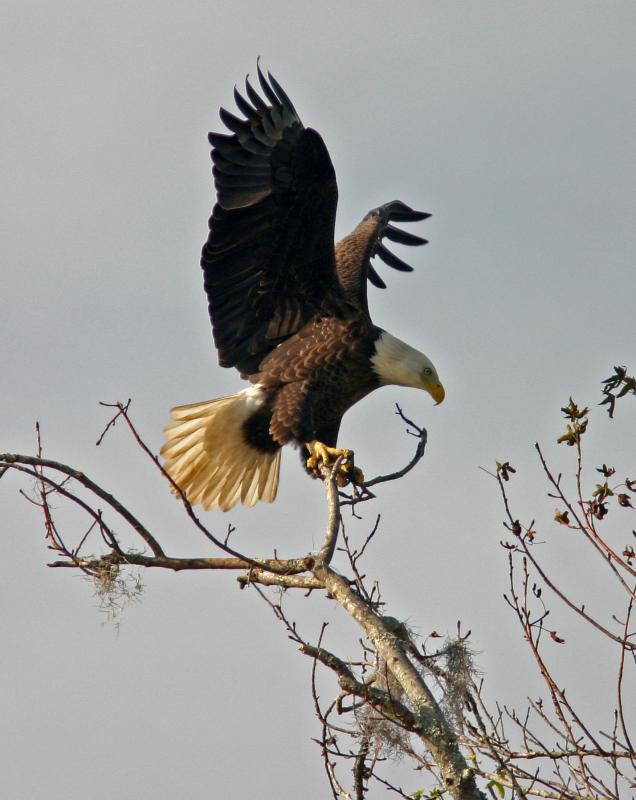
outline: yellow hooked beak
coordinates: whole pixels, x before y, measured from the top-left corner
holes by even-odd
[[[441,383],[440,383],[433,386],[430,390],[431,395],[435,401],[436,405],[442,403],[445,397],[445,392],[444,388]]]

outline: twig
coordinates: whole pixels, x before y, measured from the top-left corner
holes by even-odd
[[[418,438],[418,441],[414,455],[405,467],[392,473],[386,475],[382,475],[365,482],[365,489],[384,482],[400,479],[414,468],[424,455],[427,442],[427,432],[425,428],[421,428],[405,416],[400,406],[396,403],[396,413],[412,430],[407,429],[407,433]]]
[[[103,500],[121,516],[125,519],[131,527],[146,543],[156,556],[164,556],[163,550],[157,541],[142,523],[112,495],[103,489],[82,472],[63,463],[42,458],[16,454],[6,453],[0,455],[0,462],[11,467],[16,467],[21,464],[42,468],[48,468],[69,476],[85,487],[96,496]]]

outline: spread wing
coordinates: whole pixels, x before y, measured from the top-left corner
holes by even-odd
[[[386,285],[373,266],[370,260],[377,256],[386,264],[400,271],[410,272],[414,269],[389,251],[384,243],[384,239],[402,244],[415,246],[427,244],[427,240],[393,226],[390,222],[411,222],[420,221],[430,217],[429,213],[416,211],[400,201],[394,201],[370,211],[353,231],[336,245],[336,265],[338,277],[348,300],[369,315],[367,300],[367,279],[378,288],[386,288]]]
[[[276,345],[300,329],[312,316],[343,300],[343,293],[335,271],[334,228],[337,200],[337,188],[334,170],[325,145],[317,132],[304,127],[288,96],[269,72],[267,80],[258,66],[261,96],[246,79],[246,99],[236,89],[234,95],[241,118],[221,108],[220,115],[230,134],[211,133],[213,172],[217,198],[209,224],[210,234],[204,247],[201,262],[215,341],[221,366],[235,366],[245,375],[256,371],[260,362]]]

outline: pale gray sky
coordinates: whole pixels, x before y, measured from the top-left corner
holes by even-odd
[[[0,23],[2,131],[2,450],[34,451],[34,420],[40,420],[47,455],[79,466],[128,504],[176,555],[209,554],[162,483],[120,427],[98,449],[93,446],[108,416],[97,402],[133,397],[133,415],[150,445],[158,450],[170,407],[237,391],[239,376],[216,365],[198,262],[213,199],[206,131],[220,128],[217,112],[260,55],[291,96],[304,122],[323,133],[340,185],[338,232],[346,234],[369,209],[396,197],[434,216],[412,229],[432,243],[408,255],[417,271],[406,276],[384,268],[388,291],[369,290],[375,321],[431,356],[447,388],[447,401],[436,409],[425,394],[393,387],[374,394],[348,414],[341,435],[369,476],[403,465],[411,450],[392,409],[396,401],[429,430],[429,452],[420,467],[400,484],[387,486],[351,534],[361,538],[381,510],[383,529],[367,560],[367,573],[381,579],[389,610],[422,630],[454,631],[457,619],[472,629],[480,667],[510,700],[537,688],[512,633],[511,617],[501,599],[506,579],[497,488],[477,467],[508,457],[528,479],[517,495],[529,518],[546,492],[535,479],[534,440],[552,443],[561,429],[558,410],[570,394],[592,404],[613,364],[636,364],[634,312],[636,5],[632,2],[453,2],[190,2],[4,2]],[[1,675],[0,771],[9,800],[273,796],[311,800],[327,796],[309,694],[309,662],[298,655],[254,593],[238,591],[232,574],[146,574],[143,603],[126,611],[119,635],[102,623],[88,582],[41,566],[47,557],[37,512],[18,496],[19,481],[2,480]],[[318,543],[325,516],[320,486],[309,481],[289,452],[276,505],[208,516],[213,530],[237,523],[235,546],[257,554],[302,555]],[[316,635],[321,619],[331,620],[334,648],[351,629],[331,603],[290,597],[290,608],[306,635]],[[608,436],[628,468],[634,464],[633,445],[597,413],[594,442]],[[573,642],[557,654],[566,664],[580,658]],[[510,674],[525,688],[514,696]]]

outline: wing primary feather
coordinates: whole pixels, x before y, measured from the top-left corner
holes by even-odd
[[[394,227],[390,225],[387,225],[384,231],[383,235],[390,240],[402,244],[412,246],[423,245],[428,243],[428,240],[413,234]]]
[[[280,106],[281,103],[278,97],[272,88],[268,83],[260,67],[260,65],[257,61],[257,72],[260,84],[263,91],[273,106]]]
[[[245,82],[246,91],[249,99],[255,107],[257,111],[263,112],[267,110],[267,105],[256,91],[252,86],[249,81],[249,77],[246,77]]]
[[[429,218],[431,214],[427,212],[416,211],[400,201],[395,201],[388,205],[389,217],[392,221],[399,222],[412,222],[421,221]]]
[[[219,148],[228,147],[235,144],[235,138],[230,134],[225,134],[213,132],[208,133],[208,140],[211,146],[215,148]]]
[[[374,255],[379,256],[386,264],[399,271],[406,272],[412,272],[413,268],[393,254],[385,247],[381,243],[377,247]]]
[[[235,85],[234,90],[234,99],[238,109],[243,113],[248,120],[254,117],[256,113],[256,111],[240,93]]]
[[[268,77],[271,84],[281,102],[286,108],[289,111],[296,116],[297,116],[296,110],[290,99],[284,90],[272,74],[272,73],[268,71]]]
[[[378,274],[374,268],[371,264],[369,264],[367,274],[368,280],[375,286],[382,289],[386,289],[386,284]]]
[[[246,135],[250,133],[250,126],[248,122],[237,117],[232,113],[221,107],[219,111],[219,115],[222,121],[227,128],[237,134],[242,135]]]

